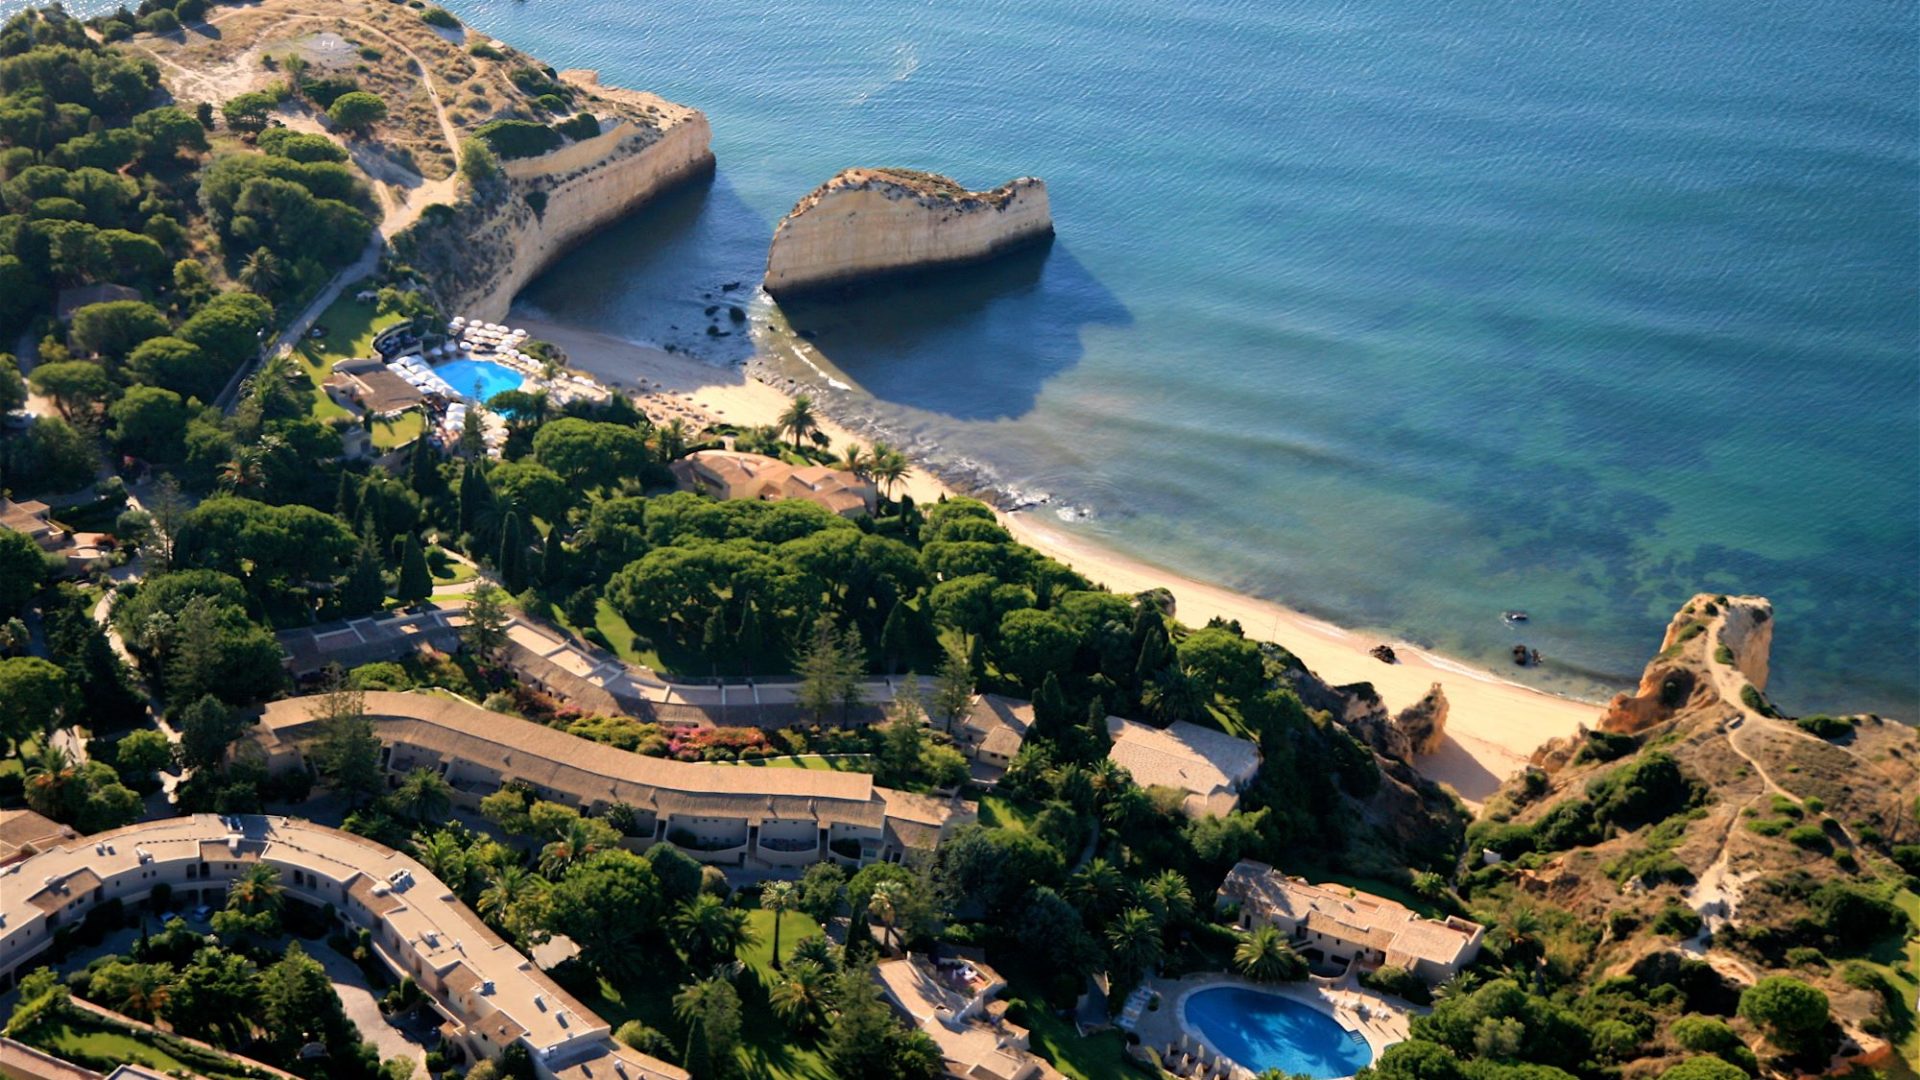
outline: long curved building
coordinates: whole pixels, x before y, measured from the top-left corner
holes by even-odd
[[[253,815],[226,817],[203,814],[148,822],[57,844],[0,869],[0,990],[11,989],[63,926],[76,925],[94,908],[113,900],[136,905],[164,883],[177,904],[222,904],[229,883],[257,864],[273,867],[286,895],[335,913],[343,927],[369,929],[375,951],[395,974],[413,977],[446,1022],[450,1041],[474,1060],[495,1057],[513,1043],[525,1044],[539,1074],[548,1080],[688,1080],[686,1071],[625,1047],[611,1037],[610,1027],[481,922],[439,879],[410,857],[361,837],[298,819]]]
[[[690,763],[635,754],[442,695],[405,692],[367,692],[363,707],[383,748],[382,760],[392,782],[417,767],[437,771],[450,783],[457,804],[469,810],[510,780],[526,784],[540,797],[596,814],[619,802],[635,809],[635,848],[669,840],[703,862],[767,869],[800,866],[829,859],[854,868],[876,861],[900,861],[913,851],[932,851],[955,828],[976,818],[975,804],[879,787],[867,773]],[[252,737],[271,770],[300,764],[300,746],[320,736],[320,697],[282,699],[266,706]]]

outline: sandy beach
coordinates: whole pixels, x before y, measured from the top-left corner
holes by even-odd
[[[1115,591],[1135,592],[1154,587],[1167,587],[1176,598],[1178,618],[1197,626],[1214,617],[1239,621],[1250,636],[1280,643],[1331,684],[1371,681],[1391,712],[1400,710],[1441,682],[1450,705],[1446,742],[1440,751],[1416,762],[1425,774],[1450,787],[1476,808],[1547,739],[1568,734],[1598,718],[1599,705],[1549,694],[1399,641],[1391,641],[1399,662],[1386,665],[1366,652],[1381,639],[1361,636],[1280,605],[1200,582],[1076,537],[1033,511],[1001,515],[1019,540],[1045,552]],[[681,416],[692,426],[702,418],[748,425],[773,423],[791,400],[785,393],[745,374],[606,335],[548,322],[516,318],[514,324],[565,349],[573,367],[630,392],[655,419]],[[904,487],[919,502],[931,501],[951,490],[931,475],[916,469]],[[856,440],[845,428],[822,416],[821,428],[837,447]]]

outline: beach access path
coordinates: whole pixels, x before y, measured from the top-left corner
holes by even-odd
[[[1179,619],[1196,627],[1215,617],[1238,621],[1251,637],[1279,642],[1331,685],[1370,681],[1391,713],[1414,703],[1439,681],[1450,704],[1445,741],[1440,750],[1415,762],[1425,775],[1447,785],[1476,809],[1548,739],[1568,735],[1599,718],[1600,705],[1549,694],[1396,639],[1389,641],[1399,662],[1386,665],[1367,653],[1381,638],[1362,636],[1278,604],[1214,586],[1099,546],[1044,519],[1041,512],[1002,513],[1002,520],[1017,538],[1118,592],[1136,592],[1163,586],[1174,594]],[[734,368],[721,368],[686,356],[557,323],[517,318],[512,323],[564,349],[572,366],[633,394],[641,405],[695,413],[742,425],[773,424],[791,400],[787,394]],[[923,505],[955,491],[917,468],[900,489]],[[860,439],[824,416],[820,427],[837,448]]]

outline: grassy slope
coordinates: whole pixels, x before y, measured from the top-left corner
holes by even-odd
[[[1896,1040],[1896,1051],[1911,1073],[1920,1073],[1920,1028],[1912,1004],[1920,993],[1920,932],[1911,937],[1888,939],[1861,961],[1881,973],[1897,991],[1899,1000],[1891,1005],[1890,1013],[1895,1028],[1888,1034]],[[1920,927],[1920,894],[1903,889],[1894,897],[1895,901],[1907,914],[1915,927]]]
[[[373,355],[372,338],[381,330],[401,320],[396,316],[379,314],[375,304],[357,302],[348,290],[323,312],[317,322],[328,331],[322,338],[303,341],[294,347],[294,356],[312,383],[312,417],[323,422],[352,414],[329,398],[321,386],[331,374],[333,364],[340,360]],[[385,449],[400,445],[413,436],[387,444],[382,443],[382,428],[377,424],[374,433],[376,444]],[[409,414],[416,429],[421,423],[420,414],[416,411]]]

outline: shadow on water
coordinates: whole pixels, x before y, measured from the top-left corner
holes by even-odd
[[[744,361],[754,350],[749,333],[729,319],[729,306],[746,305],[757,284],[771,227],[740,198],[721,172],[679,185],[595,234],[531,282],[515,297],[515,306],[538,317],[586,327],[724,362]]]
[[[982,265],[932,273],[868,287],[846,297],[795,300],[780,304],[788,322],[831,362],[876,399],[966,421],[1015,419],[1031,411],[1044,383],[1075,366],[1083,357],[1082,329],[1089,326],[1127,326],[1133,321],[1129,310],[1060,243],[1050,241],[1022,249]]]

